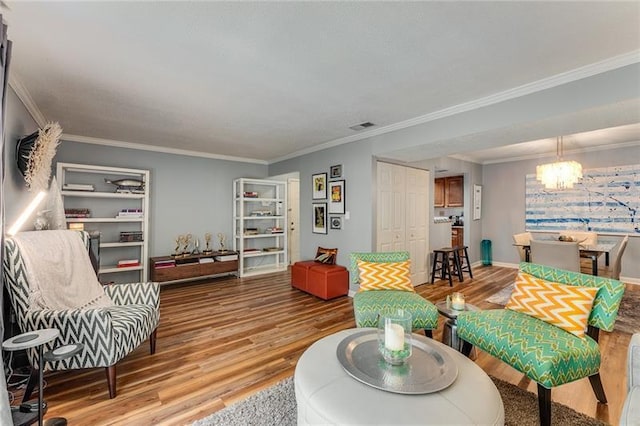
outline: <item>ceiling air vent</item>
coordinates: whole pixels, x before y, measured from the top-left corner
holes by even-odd
[[[348,127],[354,131],[358,131],[374,126],[375,124],[371,122],[365,122],[352,126]]]

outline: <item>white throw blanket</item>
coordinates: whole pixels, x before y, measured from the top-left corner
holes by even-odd
[[[111,299],[106,295],[93,270],[86,247],[78,231],[60,230],[48,230],[45,231],[22,232],[13,237],[19,249],[26,268],[26,277],[28,281],[30,290],[29,298],[30,310],[45,308],[55,310],[104,307],[113,306]]]

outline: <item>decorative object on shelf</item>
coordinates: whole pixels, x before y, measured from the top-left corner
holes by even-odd
[[[220,250],[219,251],[223,253],[229,251],[225,248],[226,236],[224,233],[218,233],[217,235],[219,240],[220,248]]]
[[[312,233],[327,234],[327,203],[312,203],[313,211],[313,222]]]
[[[49,212],[49,210],[42,210],[37,213],[37,214],[36,218],[34,222],[34,226],[35,230],[48,230],[49,228],[49,221],[47,217]]]
[[[49,211],[47,217],[49,224],[49,229],[56,230],[62,230],[67,228],[64,205],[60,189],[55,176],[52,179],[48,195],[46,201],[46,209]]]
[[[313,189],[312,194],[312,199],[316,200],[317,199],[327,199],[327,173],[319,173],[312,175],[312,185]]]
[[[561,136],[556,139],[556,147],[557,151],[556,162],[544,164],[536,166],[536,178],[544,185],[546,189],[553,190],[558,190],[571,189],[575,183],[582,179],[582,165],[575,161],[563,161],[563,137]]]
[[[204,250],[203,249],[203,254],[208,255],[206,254],[211,254],[213,251],[210,246],[211,242],[212,234],[210,233],[205,233],[204,237],[206,246]]]
[[[33,133],[18,140],[16,150],[16,157],[18,168],[24,177],[29,191],[44,191],[48,189],[51,172],[51,164],[56,152],[62,130],[59,124],[57,122],[45,124],[45,127]]]
[[[412,315],[407,311],[400,309],[386,311],[380,314],[378,325],[378,344],[379,350],[386,362],[392,365],[401,365],[411,356],[412,350],[411,338],[412,326]]]
[[[342,165],[335,165],[330,167],[330,178],[333,179],[340,178],[342,175]]]
[[[330,218],[330,229],[334,229],[338,230],[341,229],[342,225],[342,218],[337,216],[333,216],[331,217]]]
[[[105,182],[116,186],[115,193],[129,193],[144,194],[145,188],[144,182],[140,180],[134,179],[130,179],[110,180],[105,178],[104,180]]]
[[[474,190],[473,195],[473,220],[477,220],[481,219],[481,206],[482,190],[482,186],[480,185],[474,184],[473,186]]]
[[[174,252],[171,256],[175,258],[181,257],[182,255],[181,247],[183,244],[184,235],[178,235],[175,239],[176,246],[175,247]]]
[[[329,182],[330,191],[329,214],[345,214],[345,181],[343,180]]]
[[[182,255],[185,256],[190,254],[190,252],[189,247],[192,241],[192,234],[188,233],[190,234],[186,234],[183,238],[183,244]]]
[[[198,255],[200,254],[199,245],[200,247],[199,238],[196,237],[194,241],[194,250],[190,253],[194,255]]]
[[[464,310],[465,308],[465,301],[464,294],[458,292],[454,292],[451,296],[451,308],[455,310]]]

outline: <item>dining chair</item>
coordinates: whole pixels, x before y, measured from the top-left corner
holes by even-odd
[[[530,244],[531,250],[530,256],[532,263],[555,267],[569,271],[580,272],[580,255],[578,242],[543,241],[539,240],[531,240]]]
[[[620,279],[621,267],[621,260],[627,245],[629,237],[627,234],[621,242],[615,257],[614,262],[612,266],[611,278],[618,280]]]
[[[526,252],[524,246],[529,245],[533,235],[529,232],[522,232],[524,233],[513,234],[513,239],[515,244],[517,244],[516,248],[518,251],[520,257],[520,261],[522,262],[526,261]]]
[[[566,230],[560,232],[559,236],[568,236],[573,238],[573,241],[575,241],[582,245],[597,245],[598,235],[596,232],[586,231],[582,231]]]

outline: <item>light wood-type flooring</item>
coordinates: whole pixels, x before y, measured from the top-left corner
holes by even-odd
[[[150,355],[147,343],[117,364],[117,397],[109,400],[104,369],[46,373],[45,396],[50,408],[45,418],[64,415],[71,425],[179,425],[191,423],[292,375],[298,358],[307,347],[321,337],[354,326],[351,298],[345,296],[331,301],[324,301],[289,287],[289,272],[242,279],[234,277],[163,286],[161,293],[161,315],[156,355]],[[601,332],[600,344],[603,354],[601,374],[609,405],[597,403],[587,379],[554,388],[551,398],[576,410],[616,425],[626,393],[626,352],[630,334]],[[469,302],[486,309],[499,307],[483,300],[513,281],[517,270],[494,266],[474,268],[474,279],[466,278],[463,283],[455,281],[452,288],[444,280],[416,287],[419,293],[433,302],[442,300],[453,291],[462,291]],[[536,385],[523,378],[522,374],[487,354],[479,352],[475,361],[489,374],[535,392]],[[441,320],[433,338],[441,339],[443,321]],[[627,285],[629,291],[640,291],[640,286]],[[537,405],[529,408],[537,412]]]

